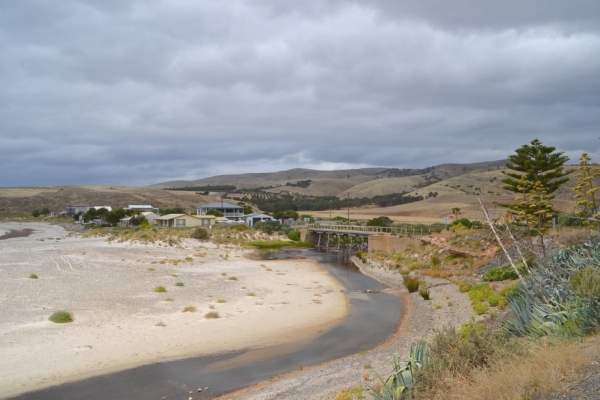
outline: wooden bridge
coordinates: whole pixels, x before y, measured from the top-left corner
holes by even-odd
[[[399,228],[382,227],[347,225],[332,225],[310,224],[302,227],[302,240],[314,242],[318,247],[333,248],[342,248],[351,250],[354,249],[361,251],[368,251],[369,247],[368,244],[370,236],[375,235],[398,235]]]

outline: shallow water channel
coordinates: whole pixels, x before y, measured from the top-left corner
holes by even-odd
[[[333,327],[316,336],[293,343],[212,356],[196,357],[180,360],[156,363],[25,394],[15,399],[87,399],[170,399],[205,398],[239,389],[279,375],[374,348],[391,335],[399,319],[400,313],[400,301],[397,297],[380,293],[363,293],[367,290],[376,291],[386,288],[381,283],[363,274],[350,262],[348,253],[308,250],[301,252],[304,257],[316,260],[336,279],[343,285],[350,302],[350,314]],[[294,257],[297,253],[280,251],[268,254],[277,258]],[[196,392],[201,387],[203,392]],[[239,334],[243,334],[242,326]]]

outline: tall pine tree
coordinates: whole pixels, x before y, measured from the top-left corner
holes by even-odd
[[[524,145],[517,149],[515,154],[509,156],[506,166],[507,170],[502,171],[507,177],[501,181],[505,184],[504,189],[519,194],[518,199],[525,199],[534,186],[545,192],[545,201],[549,201],[555,197],[553,193],[570,178],[565,177],[573,171],[564,171],[564,164],[570,159],[561,152],[556,152],[555,147],[545,146],[536,138],[529,144]],[[501,204],[512,210],[514,215],[520,215],[533,213],[531,207],[524,207],[522,201],[515,204]],[[548,211],[541,214],[536,214],[538,224],[537,228],[542,229],[546,224],[548,217],[555,213],[555,209],[543,207]]]

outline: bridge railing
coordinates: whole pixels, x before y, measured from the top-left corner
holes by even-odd
[[[398,231],[398,228],[392,227],[381,227],[369,226],[347,225],[328,225],[314,224],[310,224],[305,226],[305,228],[316,230],[346,232],[352,231],[354,232],[377,233],[387,233],[395,235]]]

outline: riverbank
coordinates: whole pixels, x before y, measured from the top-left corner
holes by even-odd
[[[44,224],[0,223],[0,231],[34,229],[30,236],[9,238],[0,242],[0,338],[0,397],[5,397],[154,362],[218,353],[290,342],[312,336],[336,323],[347,315],[348,305],[341,286],[315,262],[301,259],[260,261],[246,259],[249,250],[187,239],[174,246],[167,244],[109,243],[103,238],[72,237],[61,227]],[[58,309],[73,313],[74,323],[54,324],[47,318]],[[205,318],[210,313],[217,313],[220,318]]]
[[[392,370],[394,356],[404,359],[408,357],[411,345],[419,340],[431,338],[435,330],[448,326],[458,327],[476,317],[471,307],[469,298],[463,293],[459,292],[457,286],[444,279],[424,277],[430,289],[431,301],[425,301],[416,293],[409,294],[402,284],[402,277],[397,270],[389,270],[385,268],[367,266],[353,256],[353,261],[361,271],[388,286],[385,292],[400,297],[402,310],[401,317],[394,334],[384,343],[371,351],[362,353],[281,376],[246,389],[220,397],[219,399],[261,400],[285,398],[291,400],[316,399],[333,399],[342,389],[361,386],[364,394],[369,392],[369,386],[375,386],[379,383],[377,374],[385,378]]]

